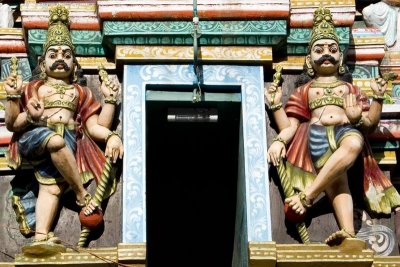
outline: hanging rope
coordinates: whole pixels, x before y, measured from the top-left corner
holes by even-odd
[[[201,71],[198,60],[199,50],[199,43],[198,45],[199,39],[201,34],[199,28],[199,20],[197,12],[197,0],[193,0],[193,30],[192,34],[193,38],[193,43],[194,61],[193,65],[195,76],[195,82],[194,80],[195,87],[193,91],[193,96],[192,101],[195,103],[201,101],[201,86],[200,86],[202,78],[201,75]]]

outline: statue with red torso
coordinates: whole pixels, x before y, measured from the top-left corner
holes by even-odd
[[[364,184],[365,198],[368,210],[377,213],[389,214],[396,208],[400,206],[400,196],[390,182],[384,175],[371,155],[371,151],[365,134],[374,129],[378,124],[382,110],[383,98],[387,85],[385,80],[378,78],[371,81],[371,88],[374,94],[370,105],[368,99],[360,93],[358,89],[350,83],[345,81],[346,68],[343,62],[343,55],[340,50],[338,37],[335,32],[331,12],[327,9],[320,7],[314,12],[314,23],[308,54],[305,59],[306,73],[303,83],[290,97],[284,109],[281,102],[282,92],[278,84],[274,83],[265,91],[266,101],[272,111],[279,133],[272,143],[268,150],[268,159],[273,165],[285,169],[279,174],[288,177],[295,194],[291,196],[286,196],[285,202],[288,208],[285,215],[298,222],[304,219],[304,215],[312,206],[315,199],[324,191],[332,205],[340,228],[325,240],[330,245],[339,244],[346,238],[355,237],[355,232],[353,220],[353,200],[349,189],[347,172],[362,152],[364,159]]]
[[[105,103],[102,107],[94,97],[90,89],[84,86],[80,68],[75,56],[74,46],[68,29],[69,21],[68,10],[60,4],[51,8],[47,39],[44,45],[44,53],[39,62],[40,75],[23,88],[21,77],[13,74],[5,80],[5,89],[7,93],[6,116],[5,118],[7,129],[15,133],[9,148],[8,158],[10,167],[17,169],[21,164],[23,159],[31,163],[34,168],[35,176],[39,184],[39,191],[36,203],[36,223],[34,241],[23,249],[24,253],[35,254],[40,254],[52,249],[62,251],[62,246],[59,239],[50,231],[58,209],[61,194],[69,187],[75,192],[77,206],[82,207],[84,215],[89,216],[100,208],[99,200],[95,201],[82,184],[93,178],[100,180],[108,164],[113,163],[123,155],[123,147],[120,135],[110,129],[114,118],[116,97],[119,93],[120,87],[118,83],[114,82],[101,85],[101,90],[105,98]],[[95,142],[105,142],[105,153],[101,151]],[[113,178],[106,174],[103,179]]]

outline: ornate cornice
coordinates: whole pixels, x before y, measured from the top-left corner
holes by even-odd
[[[102,64],[106,70],[115,70],[116,66],[114,62],[110,62],[104,57],[77,57],[77,60],[80,65],[81,65],[82,69],[91,70],[98,70],[98,67]]]
[[[118,261],[119,263],[130,264],[145,264],[146,260],[146,243],[122,243],[118,244]]]
[[[331,266],[350,267],[354,266],[361,267],[400,267],[400,256],[374,256],[373,251],[365,248],[361,240],[354,239],[352,240],[347,240],[340,246],[334,247],[330,247],[324,244],[313,244],[309,245],[299,244],[277,244],[274,242],[249,242],[248,248],[249,252],[249,267],[257,267],[261,266],[265,267],[286,266],[300,267]],[[70,249],[66,252],[45,258],[35,258],[27,257],[22,254],[17,254],[15,258],[15,262],[5,263],[0,263],[0,267],[29,266],[57,265],[77,266],[103,266],[116,267],[120,264],[130,264],[139,267],[144,267],[146,262],[146,243],[120,243],[117,247],[103,248],[94,248],[82,249],[75,251]]]
[[[400,267],[400,257],[398,256],[389,256],[387,257],[375,257],[374,260],[372,267]]]
[[[79,251],[75,251],[71,249],[67,249],[67,252],[57,254],[53,256],[38,258],[28,257],[23,254],[17,254],[15,257],[15,266],[30,266],[34,265],[38,266],[43,265],[60,265],[60,263],[71,266],[93,266],[94,263],[97,266],[111,266],[108,264],[118,263],[118,251],[116,247],[113,248],[96,248],[80,249]]]
[[[249,266],[252,267],[258,266],[269,267],[274,267],[276,266],[277,256],[276,243],[274,242],[249,242],[248,248],[249,250],[248,254],[249,256]]]
[[[0,28],[0,35],[14,35],[21,36],[22,38],[23,34],[23,30],[18,28]]]
[[[102,41],[103,39],[100,31],[80,30],[71,30],[71,34],[72,40],[75,46],[75,50],[77,55],[93,56],[104,56],[105,52],[102,45]],[[28,31],[28,40],[30,51],[36,55],[42,55],[43,51],[43,44],[46,40],[47,30],[37,29],[32,29]]]
[[[193,40],[192,34],[193,30],[193,23],[189,21],[153,21],[149,22],[131,21],[104,21],[103,28],[105,40],[114,45],[128,45],[132,44],[137,45],[193,45]],[[201,45],[275,45],[282,41],[286,36],[286,20],[279,20],[269,21],[261,20],[259,21],[200,21],[199,25],[201,34],[199,41]]]
[[[117,62],[150,62],[193,62],[193,47],[185,46],[117,46],[116,48],[115,57]],[[206,62],[215,61],[222,63],[228,62],[257,63],[269,62],[272,61],[272,47],[247,47],[231,46],[227,47],[211,46],[203,46],[199,48],[200,53],[199,60]]]

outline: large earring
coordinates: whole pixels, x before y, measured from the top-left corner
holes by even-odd
[[[310,59],[308,55],[306,58],[306,59],[305,63],[307,68],[307,75],[312,78],[314,77],[315,73],[310,62],[309,61]]]
[[[45,64],[44,62],[40,64],[40,68],[41,72],[40,71],[39,77],[40,79],[45,80],[47,79],[47,75],[45,71]]]
[[[340,76],[341,75],[345,74],[346,70],[343,64],[343,54],[341,53],[339,66],[338,71]]]
[[[307,66],[307,75],[311,77],[311,78],[314,77],[315,73],[312,67],[311,66]]]
[[[43,70],[42,69],[39,75],[39,78],[43,80],[46,80],[47,79],[47,75],[45,71]]]
[[[339,67],[338,71],[340,75],[341,75],[345,74],[346,70],[342,63],[339,65]]]
[[[75,84],[78,80],[78,76],[77,78],[76,71],[73,76],[73,80],[72,80]]]

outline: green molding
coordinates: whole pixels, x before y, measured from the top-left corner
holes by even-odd
[[[379,70],[377,66],[359,65],[348,65],[351,73],[352,73],[353,78],[364,79],[374,78],[378,76],[379,74]]]
[[[108,42],[114,45],[193,45],[193,39],[192,35],[193,26],[192,22],[184,21],[158,21],[154,22],[122,21],[105,21],[103,24],[103,33]],[[202,45],[277,45],[282,39],[286,38],[286,21],[282,20],[274,21],[200,21],[199,26],[201,34],[199,43]]]
[[[308,44],[310,40],[312,30],[307,28],[290,28],[289,30],[289,34],[287,40],[289,44]],[[336,28],[335,29],[337,34],[339,38],[339,43],[342,45],[347,45],[348,47],[350,40],[350,28],[348,27],[338,27]]]
[[[108,39],[112,45],[193,45],[193,38],[186,36],[126,36],[122,37],[114,37]],[[224,37],[222,36],[220,37],[200,37],[200,45],[235,45],[252,46],[273,45],[278,44],[284,38],[277,36],[228,36]]]
[[[71,35],[73,43],[74,43],[77,55],[90,56],[104,56],[105,54],[102,44],[102,36],[100,31],[78,30],[71,30]],[[28,40],[30,51],[34,52],[37,55],[41,55],[43,52],[43,44],[46,40],[47,30],[37,29],[28,30]]]

